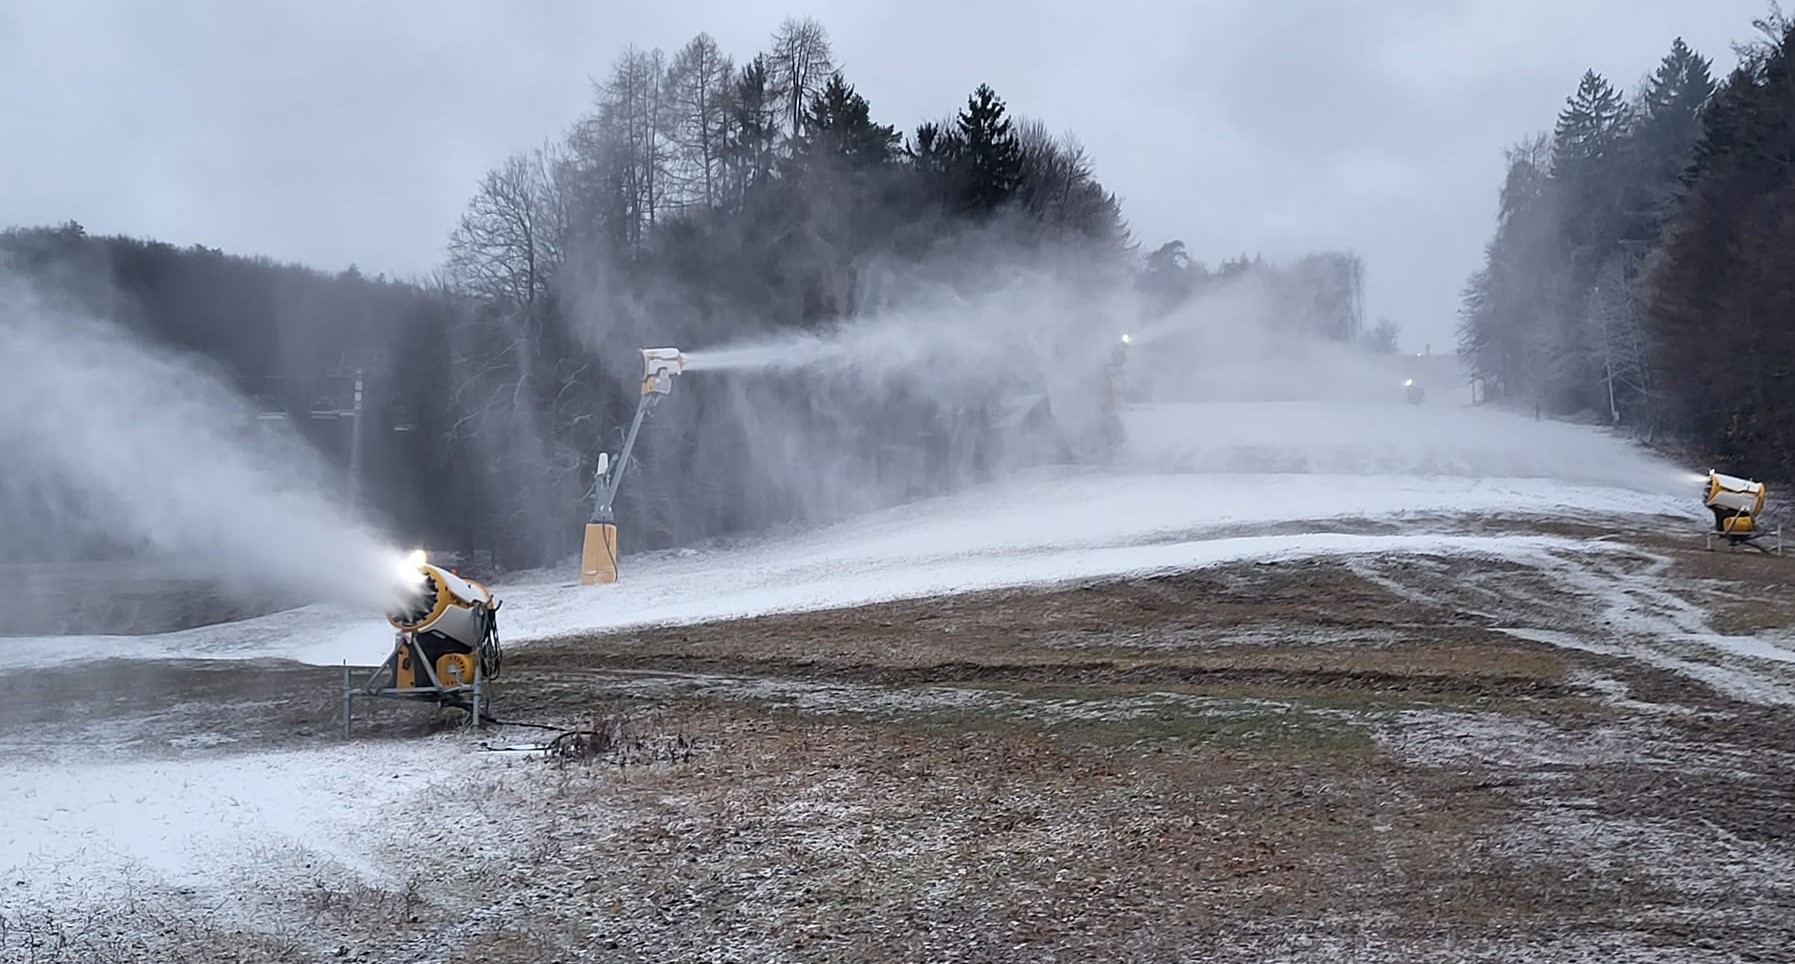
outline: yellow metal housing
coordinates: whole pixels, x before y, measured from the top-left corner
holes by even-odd
[[[1760,534],[1756,520],[1763,510],[1766,498],[1766,485],[1756,481],[1723,474],[1710,470],[1704,490],[1703,503],[1714,515],[1714,529],[1709,538],[1717,533],[1731,545],[1752,544]],[[1780,532],[1779,528],[1777,550],[1780,555]]]
[[[469,653],[449,652],[438,657],[435,668],[437,677],[443,686],[454,686],[471,684],[475,677],[476,665],[473,655]]]
[[[1753,518],[1747,515],[1733,515],[1725,518],[1722,522],[1722,531],[1729,534],[1746,534],[1754,531],[1755,525]]]
[[[411,657],[410,646],[400,645],[395,648],[394,665],[394,687],[402,689],[409,689],[419,685],[418,674]]]
[[[590,523],[585,528],[582,550],[581,585],[608,584],[617,581],[617,530],[615,524],[603,523]]]
[[[1711,470],[1703,503],[1710,507],[1719,507],[1734,512],[1754,516],[1761,513],[1766,497],[1766,487],[1761,483],[1718,473]]]

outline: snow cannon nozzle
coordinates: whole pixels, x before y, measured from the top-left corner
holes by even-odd
[[[671,391],[672,377],[683,372],[685,360],[679,349],[669,347],[641,349],[644,365],[644,376],[641,393],[645,396],[652,394],[666,395]]]
[[[422,549],[413,549],[400,557],[395,564],[395,573],[402,584],[409,586],[422,582],[426,577],[423,570],[428,561],[428,554]]]

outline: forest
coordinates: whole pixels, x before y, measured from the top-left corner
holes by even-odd
[[[1460,325],[1460,349],[1489,398],[1558,417],[1590,418],[1759,478],[1795,478],[1795,324],[1795,274],[1795,73],[1790,62],[1795,26],[1776,10],[1756,23],[1757,40],[1738,46],[1739,64],[1723,78],[1714,77],[1711,61],[1678,39],[1636,90],[1624,92],[1594,70],[1584,73],[1550,130],[1509,149],[1495,233],[1487,245],[1485,262],[1465,287]]]
[[[637,404],[641,348],[668,345],[688,350],[841,335],[859,325],[918,352],[926,363],[845,370],[690,375],[653,415],[617,504],[624,551],[668,547],[833,518],[944,492],[1022,466],[1082,458],[1103,399],[1102,368],[1116,334],[1180,309],[1210,289],[1251,277],[1272,294],[1273,315],[1290,330],[1375,351],[1395,351],[1396,326],[1363,323],[1363,264],[1352,252],[1316,252],[1284,266],[1241,254],[1209,268],[1172,240],[1144,251],[1076,136],[1014,111],[990,85],[974,84],[963,105],[905,128],[881,122],[835,57],[825,28],[813,19],[786,18],[763,51],[737,61],[703,33],[672,53],[628,47],[594,86],[589,109],[563,132],[513,154],[479,180],[431,278],[393,280],[133,238],[92,236],[77,222],[0,233],[0,258],[19,273],[125,325],[145,340],[204,358],[254,402],[248,415],[294,427],[346,473],[364,511],[409,541],[485,557],[495,569],[557,564],[576,552],[600,452],[615,453]],[[44,540],[14,540],[11,554],[128,553],[132,548]],[[349,401],[358,377],[365,390],[359,417]]]

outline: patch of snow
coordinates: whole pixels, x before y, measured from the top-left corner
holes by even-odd
[[[1495,713],[1458,712],[1437,710],[1409,710],[1398,713],[1373,730],[1374,739],[1399,758],[1418,765],[1444,767],[1472,764],[1510,768],[1575,767],[1620,764],[1641,766],[1668,765],[1674,761],[1662,757],[1631,728],[1609,727],[1572,732],[1545,721]]]
[[[1365,556],[1352,563],[1359,575],[1406,599],[1480,615],[1497,624],[1490,628],[1527,641],[1633,660],[1693,678],[1732,698],[1761,704],[1795,705],[1795,641],[1786,634],[1728,635],[1714,630],[1709,612],[1693,600],[1704,586],[1672,577],[1670,557],[1611,541],[1581,541],[1508,556],[1536,571],[1531,574],[1470,572],[1444,582],[1428,569],[1421,570],[1422,586],[1410,585],[1405,573]]]
[[[15,757],[7,762],[8,780],[0,786],[0,902],[45,898],[119,880],[137,879],[179,888],[231,891],[266,886],[275,875],[297,876],[302,884],[308,866],[332,866],[369,881],[390,881],[391,868],[376,860],[371,841],[414,834],[434,819],[457,820],[455,798],[490,759],[443,740],[411,744],[402,758],[364,744],[268,753],[184,756],[176,759],[108,761],[70,752],[50,762]],[[283,859],[264,859],[279,851]]]
[[[1795,878],[1795,855],[1785,846],[1742,838],[1706,820],[1628,819],[1563,804],[1530,808],[1522,818],[1492,835],[1487,844],[1490,853],[1503,857],[1571,866],[1575,877],[1604,878],[1612,883],[1646,881],[1689,897],[1733,901],[1777,900],[1787,894],[1787,881]]]
[[[1631,688],[1623,681],[1607,675],[1586,669],[1573,669],[1566,678],[1572,685],[1586,688],[1601,694],[1605,703],[1611,706],[1641,713],[1660,715],[1693,715],[1696,711],[1688,707],[1670,703],[1644,701],[1633,698]]]

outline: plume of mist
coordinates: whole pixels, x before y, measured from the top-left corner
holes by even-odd
[[[1353,344],[1310,336],[1290,324],[1288,303],[1260,274],[1246,273],[1203,289],[1169,314],[1146,323],[1130,335],[1128,374],[1129,394],[1137,400],[1167,402],[1248,402],[1252,401],[1387,402],[1402,400],[1405,380],[1419,376],[1424,383],[1449,360],[1433,359],[1422,372],[1407,364],[1407,356],[1379,356]],[[1456,382],[1432,386],[1436,398],[1444,400],[1469,380],[1458,374]]]
[[[686,371],[635,451],[642,464],[618,504],[672,533],[688,517],[698,531],[714,532],[731,504],[757,525],[822,521],[945,492],[1042,465],[1102,464],[1113,365],[1122,358],[1119,385],[1127,441],[1114,466],[1135,471],[1256,473],[1303,472],[1552,478],[1679,494],[1690,486],[1689,473],[1597,431],[1469,407],[1469,380],[1451,357],[1389,355],[1311,333],[1302,298],[1272,271],[1210,278],[1168,314],[1140,292],[1127,268],[1080,263],[1078,251],[1045,252],[974,233],[921,260],[875,259],[859,265],[852,286],[857,313],[829,324],[768,329],[765,319],[728,317],[726,306],[693,307],[676,284],[640,284],[623,294],[592,285],[577,295],[587,345],[624,380],[641,377],[634,347],[673,345],[685,351]],[[1428,393],[1425,405],[1408,405],[1405,382],[1412,378]],[[1045,411],[1048,427],[1028,422],[1028,413]],[[737,338],[716,338],[718,330],[748,331]]]
[[[151,346],[112,322],[58,302],[0,264],[0,447],[8,456],[0,493],[0,540],[90,538],[125,547],[167,572],[209,580],[229,589],[298,601],[374,608],[389,605],[399,587],[399,555],[374,529],[331,500],[322,461],[298,439],[258,427],[255,410],[215,371],[195,358]]]
[[[1105,368],[1119,351],[1124,359],[1118,387],[1125,405],[1167,408],[1161,415],[1131,414],[1125,463],[1137,469],[1189,472],[1310,472],[1548,478],[1676,494],[1688,489],[1690,474],[1624,440],[1584,428],[1469,406],[1469,376],[1452,357],[1376,354],[1357,345],[1305,334],[1289,315],[1289,301],[1252,272],[1216,283],[1164,316],[1147,321],[1135,289],[1019,269],[1002,283],[970,296],[921,285],[912,299],[821,331],[733,343],[687,352],[688,368],[697,378],[710,371],[802,378],[837,392],[845,382],[873,394],[921,393],[951,411],[996,385],[1000,394],[1039,394],[1049,399],[1061,424],[1077,434],[1095,432],[1106,391]],[[740,412],[756,438],[771,440],[788,433],[776,408]],[[768,444],[809,480],[822,457]],[[1417,407],[1407,403],[1407,382],[1417,381],[1431,400]],[[832,466],[831,474],[864,488],[851,467]]]

